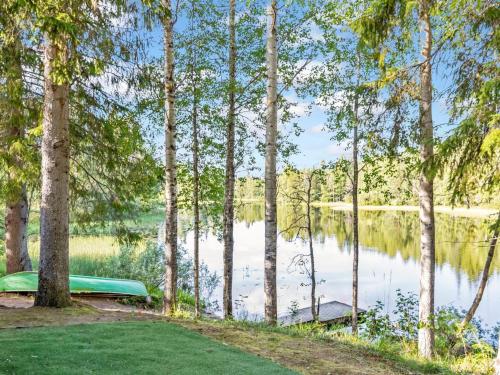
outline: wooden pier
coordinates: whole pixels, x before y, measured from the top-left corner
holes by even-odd
[[[338,324],[344,324],[349,322],[352,314],[352,306],[338,301],[333,301],[319,304],[319,313],[318,322],[329,325]],[[284,326],[290,326],[300,324],[313,322],[314,320],[311,311],[311,307],[308,307],[299,309],[292,314],[285,315],[278,318],[279,323]],[[358,308],[358,315],[367,312],[363,309]]]

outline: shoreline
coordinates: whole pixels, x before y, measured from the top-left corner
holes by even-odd
[[[435,213],[446,214],[452,216],[474,218],[493,219],[493,217],[497,215],[500,208],[495,208],[473,207],[469,208],[463,207],[457,207],[453,208],[449,206],[435,206],[434,209]],[[359,210],[366,211],[394,211],[417,212],[419,211],[419,206],[409,205],[359,205]],[[352,211],[352,203],[338,202],[313,202],[311,205],[315,207],[330,207],[336,210],[347,211]],[[241,200],[242,203],[259,203],[264,204],[264,202],[260,200],[255,200]],[[283,204],[283,202],[278,202],[278,204]]]
[[[449,206],[435,206],[434,209],[435,213],[447,214],[453,216],[477,218],[490,218],[498,213],[498,209],[491,208],[475,207],[468,208],[460,207],[453,208]],[[419,206],[407,205],[383,205],[379,206],[375,205],[360,205],[358,209],[368,211],[394,211],[417,212],[419,211]],[[325,202],[313,203],[313,206],[322,207],[331,207],[340,210],[352,210],[352,203]]]

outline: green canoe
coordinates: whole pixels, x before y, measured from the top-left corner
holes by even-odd
[[[133,296],[142,296],[147,297],[148,293],[143,283],[138,281],[97,277],[74,275],[70,275],[70,292],[73,294],[91,294],[110,295]],[[38,288],[38,272],[21,272],[12,274],[0,278],[0,293],[5,292],[15,292],[19,293],[26,292],[36,292]]]

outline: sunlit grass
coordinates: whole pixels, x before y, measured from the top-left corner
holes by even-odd
[[[72,236],[69,243],[70,261],[70,272],[74,274],[94,275],[98,275],[100,270],[110,257],[118,255],[120,246],[115,237],[111,236]],[[39,238],[36,237],[29,240],[28,245],[28,249],[32,262],[34,270],[38,269],[40,243]],[[0,276],[5,274],[5,254],[0,257]],[[140,243],[137,247],[139,251],[144,248],[144,244]]]
[[[69,249],[70,257],[86,257],[94,259],[115,255],[118,253],[120,247],[115,237],[111,236],[70,236]],[[39,256],[40,240],[37,238],[29,241],[28,248],[30,255],[32,259],[38,259]]]
[[[70,273],[72,274],[102,276],[109,276],[110,271],[109,266],[111,258],[118,256],[120,249],[120,245],[115,237],[111,236],[72,236],[69,243],[70,263]],[[32,262],[34,270],[38,270],[40,241],[38,237],[30,239],[28,245],[28,249]],[[0,276],[5,274],[5,256],[0,256]],[[147,246],[144,240],[135,246],[136,251],[140,252]]]

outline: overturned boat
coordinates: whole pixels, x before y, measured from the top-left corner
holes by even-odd
[[[145,286],[141,281],[131,280],[98,277],[75,275],[69,275],[70,287],[70,293],[76,295],[87,295],[109,297],[116,297],[139,296],[148,298],[148,294]],[[20,272],[5,276],[0,279],[0,293],[36,293],[38,289],[38,272]]]

